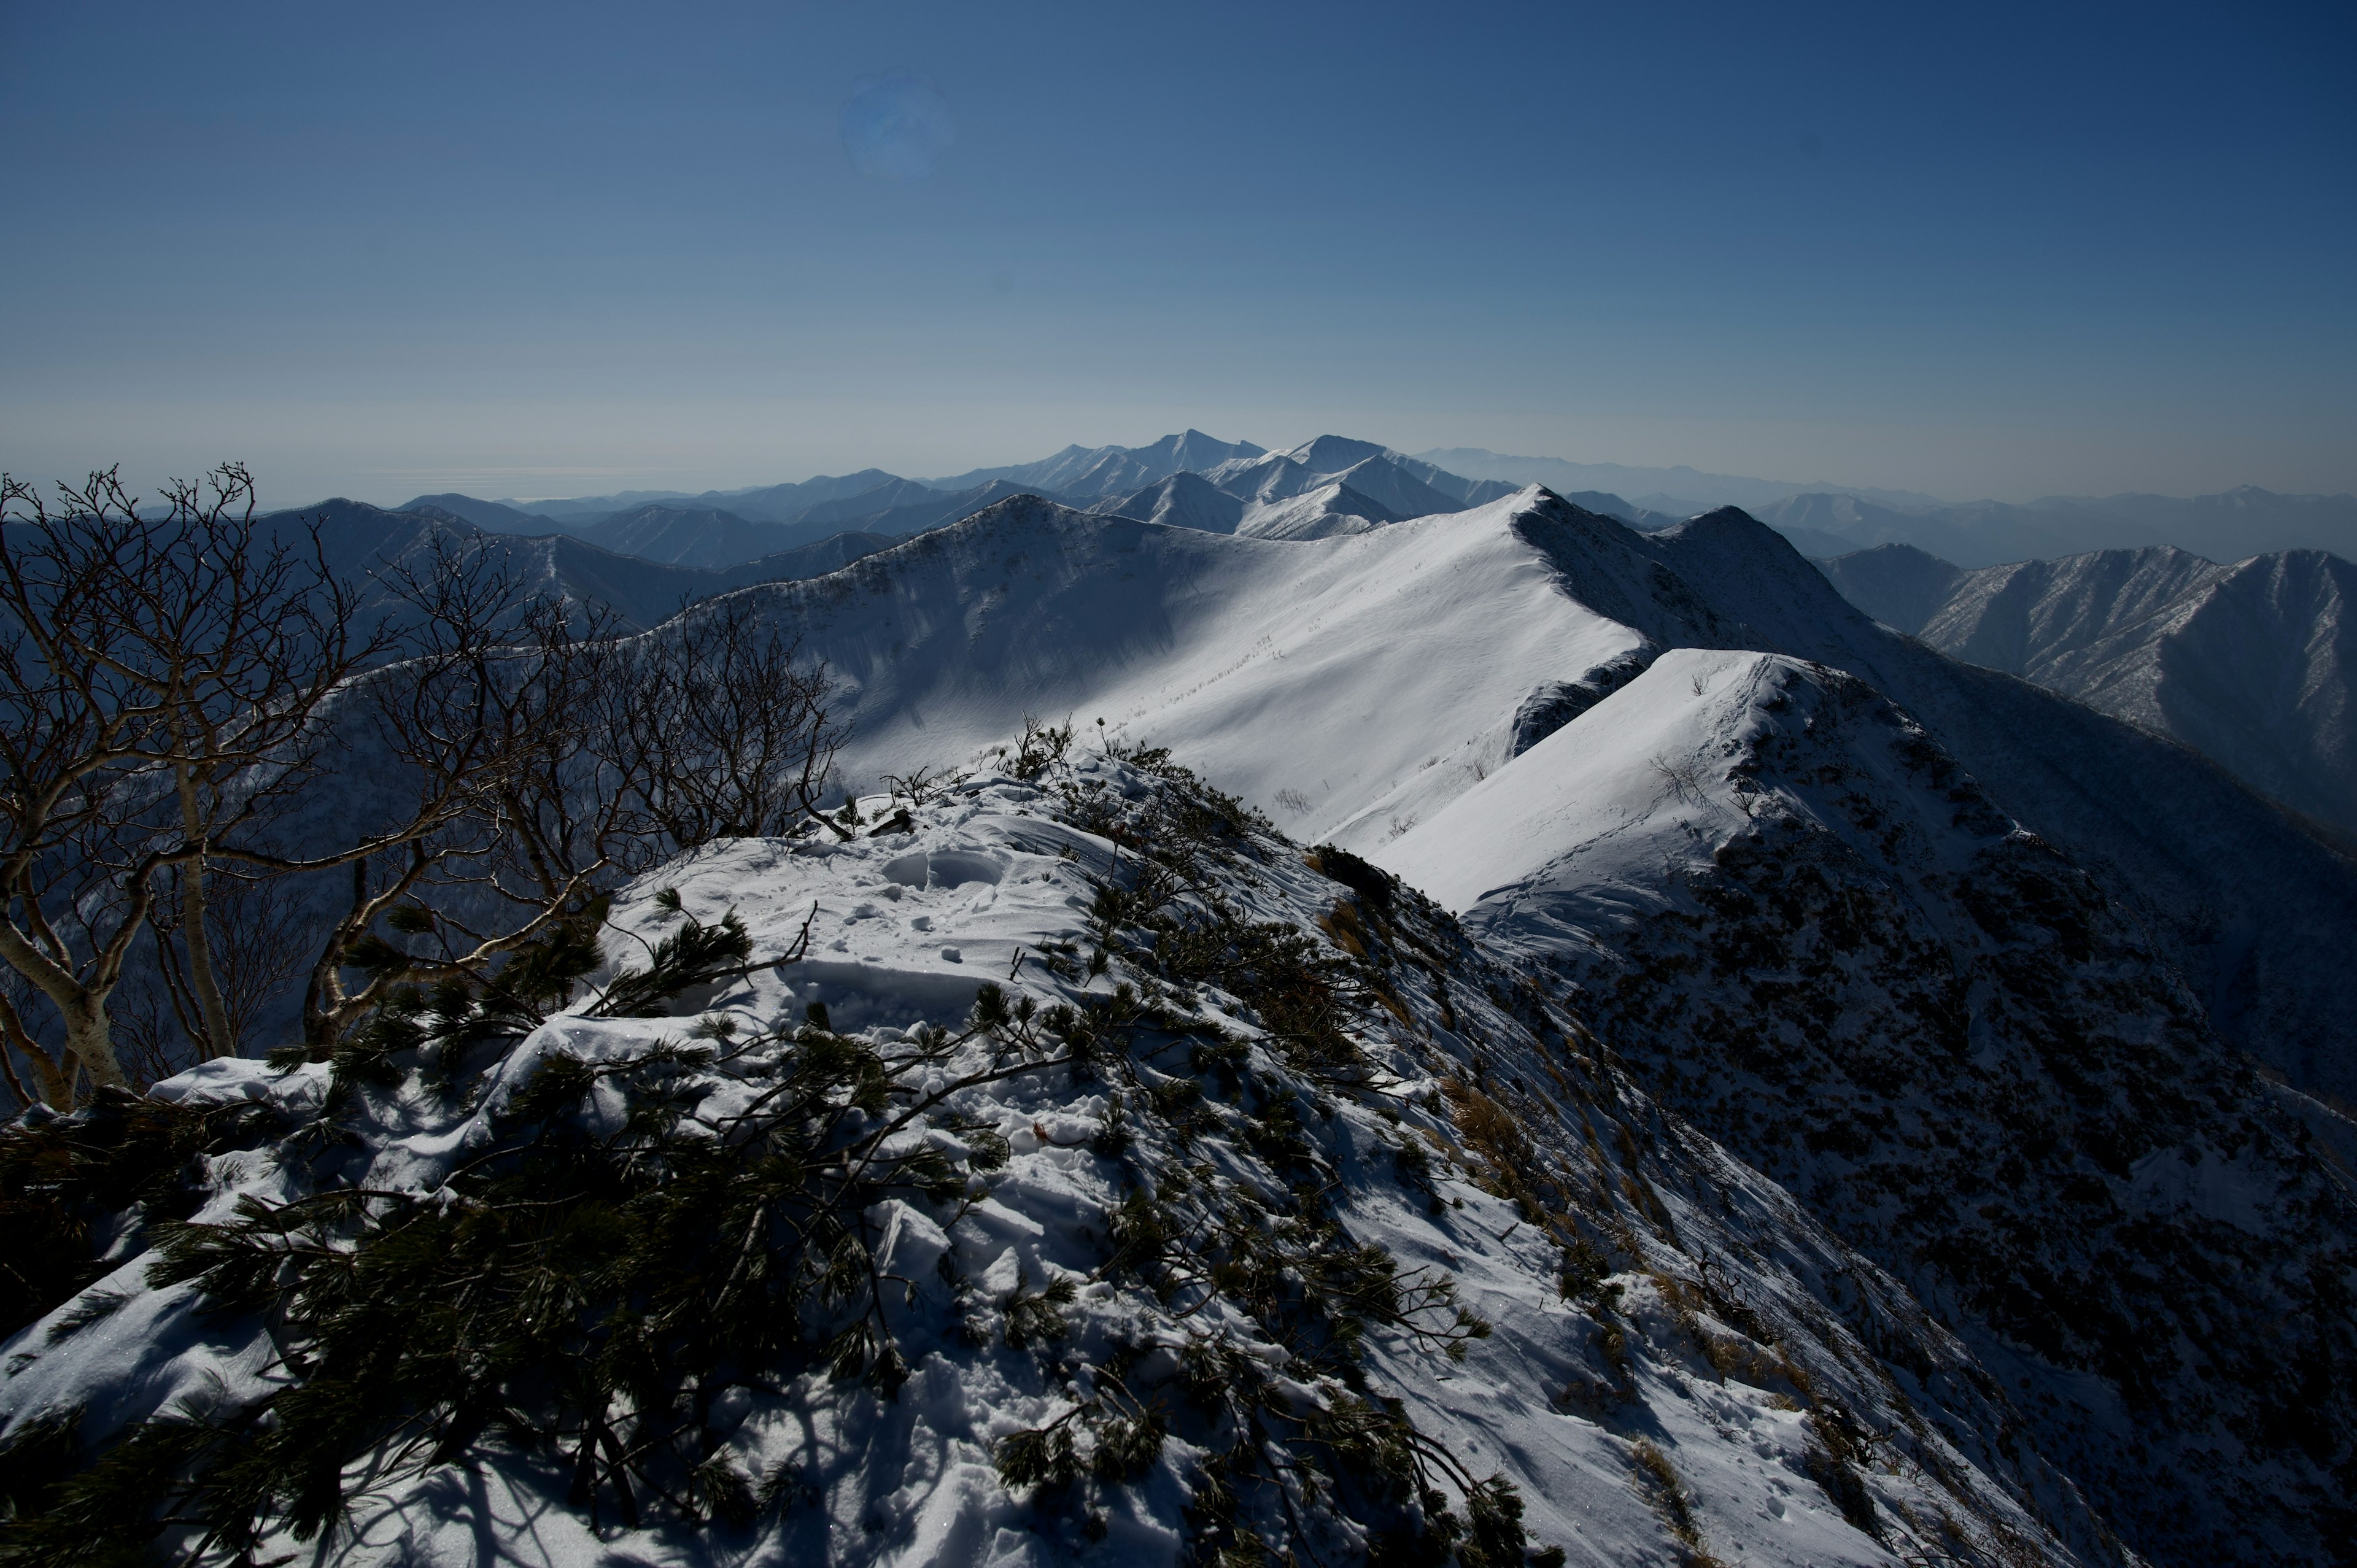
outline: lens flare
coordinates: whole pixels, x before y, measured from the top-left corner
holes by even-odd
[[[955,129],[947,100],[930,81],[904,70],[865,81],[841,111],[841,138],[852,168],[865,177],[894,181],[910,181],[927,177],[955,139]]]

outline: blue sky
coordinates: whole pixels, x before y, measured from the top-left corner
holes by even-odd
[[[0,252],[0,463],[36,475],[119,460],[145,479],[232,455],[257,465],[273,500],[742,485],[876,465],[919,477],[1192,426],[1275,446],[1334,428],[1415,450],[1445,445],[1996,497],[2143,489],[2357,490],[2357,22],[2338,7],[932,5],[35,5],[0,0],[0,171],[11,231]],[[894,144],[877,88],[931,113],[913,144]]]

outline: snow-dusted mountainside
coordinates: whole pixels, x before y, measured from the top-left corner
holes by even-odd
[[[2357,676],[2357,565],[2317,551],[2283,552],[2223,566],[2165,546],[1964,571],[1893,544],[1822,564],[1843,595],[1885,622],[1967,662],[2008,671],[2197,748],[2266,795],[2357,838],[2357,723],[2352,720],[2352,683]]]
[[[418,1564],[1330,1563],[1837,1565],[2135,1563],[2038,1436],[2039,1398],[1930,1317],[1904,1286],[1662,1104],[1603,1047],[1547,970],[1484,955],[1440,909],[1358,860],[1297,848],[1158,758],[1030,756],[929,800],[864,800],[856,835],[718,843],[643,882],[615,913],[631,954],[741,921],[744,945],[707,981],[619,1010],[616,970],[548,1021],[288,1068],[221,1060],[162,1085],[145,1104],[107,1103],[0,1135],[0,1158],[70,1173],[48,1189],[107,1240],[94,1262],[60,1238],[32,1288],[15,1285],[1,1395],[15,1551],[61,1563],[142,1544],[139,1520],[171,1508],[160,1541],[218,1560]],[[2148,1203],[2264,1174],[2272,1149],[2229,1172],[2158,1177]],[[139,1181],[90,1182],[100,1155],[136,1165]]]
[[[1218,489],[1199,474],[1182,471],[1127,495],[1103,499],[1087,509],[1093,512],[1213,532],[1233,533],[1243,520],[1245,507],[1241,500]]]
[[[2198,1004],[2138,929],[2069,860],[2007,818],[1932,737],[1854,676],[1773,655],[1678,650],[1380,853],[1381,862],[1432,893],[1492,950],[1554,965],[1577,987],[1603,1038],[1671,1105],[1780,1182],[1903,1280],[2024,1396],[2025,1420],[2140,1551],[2167,1563],[2323,1562],[2348,1552],[2357,1455],[2357,1323],[2343,1282],[2357,1262],[2357,1189],[2317,1151],[2288,1101],[2218,1043]]]
[[[1773,650],[1812,658],[1859,675],[1927,726],[2014,817],[2063,845],[2146,925],[2201,997],[2221,1031],[2308,1088],[2357,1100],[2357,1034],[2330,996],[2345,984],[2344,933],[2357,921],[2357,870],[2199,755],[2013,677],[1967,665],[1880,627],[1845,601],[1821,574],[1769,529],[1729,509],[1641,538],[1645,552],[1738,626],[1719,646]]]
[[[1285,540],[1313,540],[1364,532],[1399,520],[1399,514],[1341,481],[1336,481],[1287,497],[1248,505],[1235,532],[1243,536]]]
[[[856,779],[904,771],[1017,726],[1025,714],[1093,721],[1197,757],[1208,775],[1302,833],[1366,852],[1458,794],[1665,647],[1714,647],[1790,652],[1856,672],[1932,728],[2010,814],[2062,843],[2144,920],[2227,1035],[2307,1088],[2357,1101],[2357,1022],[2343,1003],[2357,932],[2357,870],[2210,763],[2179,746],[2013,678],[1965,665],[1874,624],[1772,531],[1730,510],[1644,534],[1534,490],[1486,507],[1318,542],[1263,542],[1086,516],[1019,499],[813,583],[762,590],[778,612],[843,679],[859,737],[844,760]]]
[[[1371,444],[1326,435],[1292,451],[1232,460],[1205,470],[1204,476],[1213,486],[1245,502],[1248,510],[1271,507],[1338,485],[1371,501],[1385,514],[1380,521],[1460,510],[1468,503],[1425,482]]]
[[[766,604],[841,681],[855,739],[842,760],[845,776],[863,783],[967,752],[1018,727],[1027,714],[1094,723],[1189,755],[1220,783],[1270,809],[1300,835],[1363,845],[1382,842],[1384,820],[1368,814],[1437,752],[1453,757],[1488,736],[1501,761],[1536,670],[1575,682],[1638,648],[1643,637],[1559,591],[1549,570],[1512,529],[1514,502],[1309,543],[1252,539],[1082,514],[1039,499],[1017,499],[952,527],[920,536],[826,579],[759,590]]]

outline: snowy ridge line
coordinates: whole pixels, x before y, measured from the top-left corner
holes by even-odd
[[[1932,736],[1861,681],[1824,666],[1770,655],[1676,650],[1382,853],[1387,865],[1432,889],[1491,950],[1573,984],[1598,1028],[1658,1097],[1807,1204],[1819,1218],[1898,1277],[2019,1395],[2027,1424],[2115,1525],[2158,1561],[2301,1563],[2346,1558],[2333,1496],[2357,1423],[2357,1325],[2339,1283],[2357,1263],[2357,1192],[2333,1161],[2330,1113],[2274,1087],[2224,1044],[2143,929],[2063,854],[2007,816]]]
[[[1338,1560],[1416,1539],[1463,1563],[1627,1561],[2126,1563],[2064,1477],[2029,1450],[2001,1389],[1892,1282],[1810,1219],[1780,1190],[1658,1109],[1532,975],[1495,965],[1423,898],[1340,851],[1301,852],[1163,759],[1017,757],[926,802],[860,801],[870,832],[853,842],[745,840],[647,878],[613,918],[650,942],[738,919],[754,951],[777,950],[810,918],[809,952],[640,1020],[561,1014],[508,1044],[418,1046],[285,1071],[221,1060],[159,1087],[151,1115],[250,1106],[248,1127],[179,1175],[193,1231],[134,1209],[111,1224],[107,1272],[15,1333],[0,1398],[14,1461],[79,1444],[86,1463],[144,1419],[281,1407],[350,1369],[281,1348],[343,1343],[332,1295],[224,1299],[229,1276],[149,1267],[203,1239],[274,1234],[255,1215],[344,1192],[426,1196],[328,1203],[312,1270],[381,1254],[421,1269],[500,1210],[486,1155],[526,1162],[541,1204],[584,1178],[638,1180],[556,1235],[633,1234],[658,1249],[703,1210],[663,1198],[800,1084],[809,1114],[767,1132],[823,1155],[889,1126],[873,1150],[915,1183],[855,1211],[825,1256],[866,1262],[878,1291],[799,1296],[801,1316],[688,1318],[658,1347],[686,1380],[604,1357],[643,1316],[599,1317],[595,1281],[567,1287],[607,1337],[555,1342],[597,1400],[516,1371],[498,1408],[402,1456],[398,1429],[328,1457],[346,1512],[266,1492],[250,1544],[327,1561],[747,1563],[1167,1563],[1274,1539]],[[705,1337],[770,1323],[768,1365],[713,1359]],[[103,1106],[7,1135],[95,1137],[117,1112]],[[750,1171],[711,1191],[741,1205]],[[691,1250],[671,1271],[710,1281]]]

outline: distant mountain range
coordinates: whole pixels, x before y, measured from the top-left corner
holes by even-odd
[[[1469,478],[1371,443],[1326,435],[1283,454],[1189,430],[1140,447],[1069,447],[1047,459],[926,482],[874,470],[791,484],[697,494],[640,492],[559,501],[492,501],[453,493],[418,496],[399,510],[439,510],[496,534],[571,535],[611,551],[672,565],[722,571],[813,544],[845,530],[898,538],[954,522],[1011,496],[1028,493],[1119,516],[1157,506],[1151,494],[1178,475],[1197,476],[1232,501],[1196,505],[1185,513],[1215,531],[1279,538],[1317,538],[1485,503],[1518,488],[1495,478]],[[1596,496],[1616,514],[1644,526],[1651,515],[1613,497]]]
[[[2098,552],[2060,559],[1965,570],[1910,545],[1894,543],[1819,563],[1846,598],[1880,621],[1960,660],[2017,675],[2194,748],[2222,764],[2259,792],[2329,825],[2343,846],[2357,846],[2357,719],[2352,719],[2352,684],[2357,682],[2357,564],[2319,550],[2273,551],[2225,566],[2169,546]]]
[[[1956,503],[1910,491],[1753,478],[1692,468],[1580,463],[1457,446],[1412,455],[1331,434],[1281,453],[1189,430],[1139,447],[1071,446],[1045,459],[920,481],[873,468],[793,483],[698,493],[634,491],[564,500],[494,501],[450,493],[419,496],[401,510],[435,507],[499,534],[571,534],[614,551],[671,564],[723,570],[818,542],[845,530],[898,537],[957,521],[1012,495],[1029,493],[1103,514],[1157,516],[1248,536],[1316,538],[1487,503],[1525,484],[1541,484],[1575,503],[1650,532],[1724,504],[1743,507],[1813,557],[1825,559],[1887,543],[1905,543],[1966,568],[2163,544],[2222,562],[2283,549],[2318,549],[2357,559],[2357,497],[2277,494],[2253,486],[2193,499],[2142,494]],[[1191,485],[1192,502],[1175,506],[1167,482],[1185,473],[1240,505],[1209,501]]]
[[[1646,509],[1687,516],[1719,506],[1736,505],[1754,511],[1793,495],[1824,492],[1854,495],[1894,506],[1939,506],[1948,504],[1937,498],[1915,492],[1841,486],[1824,481],[1799,483],[1711,473],[1683,465],[1666,467],[1581,463],[1553,457],[1511,456],[1474,447],[1437,448],[1416,455],[1420,460],[1461,474],[1522,484],[1542,484],[1562,496],[1576,490],[1593,490],[1632,498]]]
[[[1886,543],[1906,543],[1967,568],[2163,544],[2218,561],[2233,561],[2273,551],[2313,548],[2357,559],[2357,496],[2282,494],[2248,485],[2214,495],[2183,498],[2130,492],[2108,497],[2050,497],[2025,504],[1984,501],[1955,503],[1916,493],[1823,483],[1800,484],[1706,473],[1688,467],[1652,468],[1505,456],[1477,448],[1446,448],[1419,455],[1458,473],[1541,484],[1583,505],[1647,526],[1632,510],[1683,518],[1723,504],[1741,507],[1792,541],[1807,555],[1826,558]],[[1609,493],[1592,499],[1573,494],[1582,488]]]
[[[437,545],[453,546],[464,553],[491,552],[510,573],[529,585],[574,604],[603,606],[619,617],[625,628],[646,628],[667,619],[685,605],[754,584],[821,576],[893,542],[883,536],[850,531],[722,568],[671,564],[621,553],[566,532],[519,536],[490,529],[447,508],[416,504],[393,511],[339,498],[263,520],[271,532],[285,534],[316,524],[329,569],[360,582],[424,560]],[[363,592],[360,624],[365,630],[404,612],[387,585]]]

